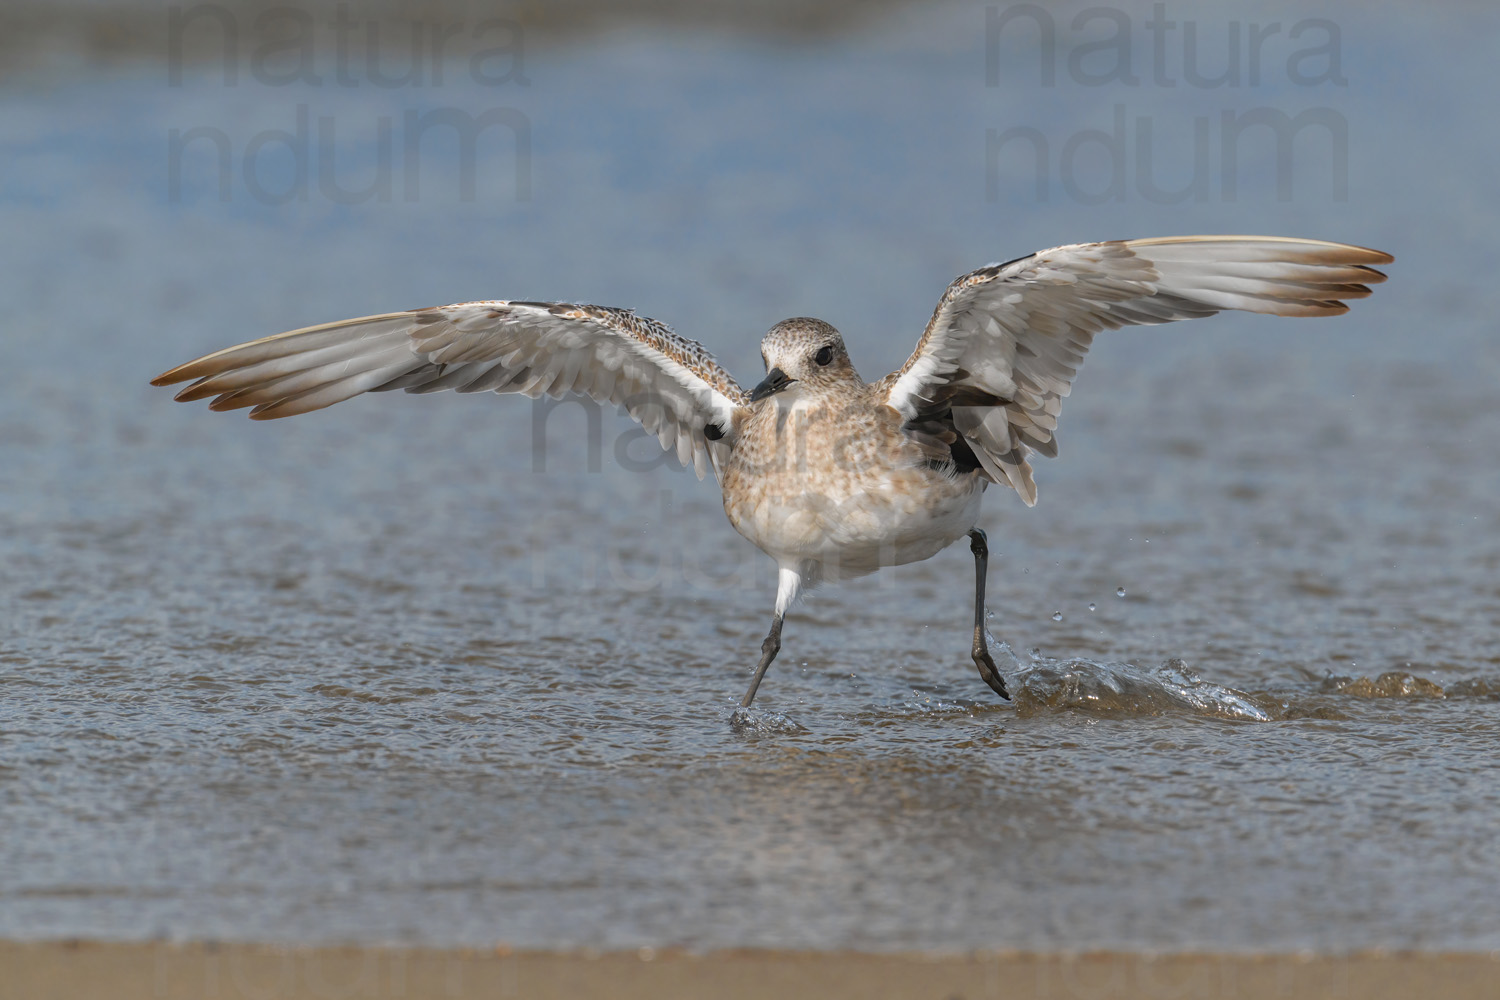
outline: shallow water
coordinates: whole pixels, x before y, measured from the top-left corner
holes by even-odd
[[[12,82],[0,96],[9,149],[0,286],[10,304],[0,363],[0,935],[614,946],[1500,948],[1500,407],[1490,277],[1500,204],[1487,170],[1500,150],[1482,58],[1494,15],[1458,10],[1380,21],[1335,5],[1347,86],[1307,89],[1269,79],[1254,92],[1038,86],[1030,64],[1004,65],[1002,88],[984,87],[982,6],[899,13],[855,35],[801,46],[710,33],[626,31],[528,53],[529,86],[483,91],[456,75],[441,93],[165,82],[161,66],[81,74],[44,95]],[[593,469],[584,410],[488,397],[366,397],[305,418],[263,425],[175,403],[145,380],[193,354],[309,322],[481,295],[631,304],[708,343],[742,379],[754,375],[759,333],[785,315],[820,314],[843,329],[867,378],[900,363],[947,279],[971,266],[1076,238],[1207,230],[1301,233],[1380,246],[1398,254],[1391,282],[1341,320],[1295,323],[1241,317],[1102,336],[1063,415],[1061,458],[1039,464],[1040,505],[989,492],[990,623],[1016,702],[998,703],[968,661],[971,565],[967,549],[812,595],[796,612],[747,725],[730,722],[770,616],[773,568],[724,522],[714,486],[660,463],[624,422],[604,414]],[[520,108],[533,124],[532,198],[490,189],[470,203],[438,184],[413,203],[263,202],[241,187],[174,200],[165,178],[167,132],[212,123],[236,142],[294,121],[299,102],[351,125],[442,104]],[[1321,161],[1297,160],[1299,196],[1279,202],[1265,172],[1247,171],[1239,200],[1164,206],[1135,196],[1101,206],[1014,190],[985,201],[984,129],[1045,123],[1060,136],[1095,125],[1116,97],[1170,125],[1219,106],[1336,107],[1349,123],[1349,198],[1320,195]],[[1202,32],[1224,32],[1227,14],[1202,13]]]

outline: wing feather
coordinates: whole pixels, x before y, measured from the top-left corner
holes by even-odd
[[[212,397],[211,410],[250,408],[251,419],[273,419],[312,411],[365,392],[401,389],[414,394],[447,390],[517,392],[533,396],[577,393],[621,406],[702,478],[711,467],[716,470],[734,441],[734,414],[749,403],[744,392],[699,343],[678,336],[664,325],[626,310],[588,305],[491,300],[371,316],[297,330],[221,350],[172,369],[151,381],[155,386],[191,382],[175,396],[182,402]],[[706,440],[703,427],[713,422],[724,432],[718,440]]]
[[[945,291],[913,354],[901,369],[882,380],[888,403],[910,421],[933,419],[933,403],[957,388],[972,388],[1001,401],[987,406],[951,406],[952,420],[992,479],[1012,485],[1029,506],[1036,501],[1029,451],[1055,456],[1057,416],[1095,334],[1105,329],[1206,317],[1228,308],[1290,317],[1336,315],[1347,311],[1346,301],[1370,295],[1370,286],[1386,279],[1374,266],[1394,259],[1383,252],[1339,243],[1278,237],[1238,236],[1188,236],[1067,245],[959,276]]]

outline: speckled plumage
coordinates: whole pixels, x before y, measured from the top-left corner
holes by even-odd
[[[165,372],[153,385],[193,380],[177,399],[214,398],[211,409],[249,408],[252,418],[267,419],[315,410],[366,391],[574,393],[621,406],[702,477],[713,469],[732,525],[778,562],[779,579],[774,622],[744,704],[747,708],[780,643],[783,615],[804,587],[926,558],[968,534],[977,563],[973,659],[985,681],[1003,697],[1006,689],[985,647],[982,618],[986,547],[977,523],[981,496],[989,482],[1011,486],[1029,506],[1036,498],[1030,454],[1056,455],[1057,416],[1094,335],[1103,329],[1208,316],[1226,308],[1290,316],[1333,315],[1347,310],[1344,300],[1367,296],[1389,254],[1343,244],[1273,237],[1191,236],[1062,246],[964,274],[947,287],[908,362],[873,384],[859,378],[838,331],[823,321],[800,317],[773,326],[761,343],[768,378],[747,394],[701,345],[628,310],[580,304],[490,300],[385,314],[301,329],[219,351]]]
[[[738,439],[721,476],[726,513],[737,530],[797,576],[795,585],[784,576],[777,609],[784,612],[801,586],[867,574],[881,567],[926,559],[966,533],[976,522],[985,479],[974,471],[957,473],[946,448],[909,433],[906,419],[886,404],[883,388],[863,382],[851,364],[841,337],[831,325],[812,319],[792,319],[774,326],[762,343],[768,369],[781,369],[794,379],[789,388],[751,404],[737,420]],[[820,366],[811,360],[824,345],[834,348],[830,365]]]

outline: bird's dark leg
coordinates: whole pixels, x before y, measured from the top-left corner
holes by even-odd
[[[971,655],[982,679],[1003,699],[1011,700],[1004,682],[987,648],[984,626],[984,605],[988,554],[986,534],[976,527],[968,532],[971,542],[971,550],[975,559],[976,574],[974,631]]]
[[[783,624],[783,615],[778,612],[774,617],[770,630],[762,645],[762,655],[748,689],[742,700],[741,709],[748,709],[768,668],[778,653],[781,646],[781,635]]]

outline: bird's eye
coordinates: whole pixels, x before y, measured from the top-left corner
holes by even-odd
[[[817,353],[814,360],[820,366],[828,366],[831,362],[833,358],[833,349],[829,346],[823,346]]]

